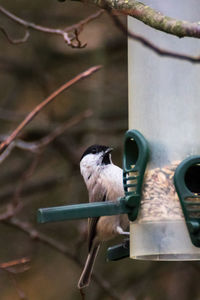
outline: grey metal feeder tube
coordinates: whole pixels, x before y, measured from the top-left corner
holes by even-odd
[[[192,245],[186,226],[182,211],[173,181],[174,172],[178,164],[189,155],[200,155],[199,119],[200,105],[200,64],[194,64],[181,60],[159,56],[133,40],[129,40],[128,46],[129,56],[129,128],[139,130],[149,142],[150,152],[150,159],[144,180],[142,202],[138,219],[130,225],[131,234],[130,241],[130,257],[138,259],[167,260],[200,260],[200,249]],[[180,38],[157,31],[129,17],[128,22],[129,29],[147,38],[159,47],[173,51],[195,56],[199,55],[200,47],[200,40],[192,38]],[[195,22],[199,20],[200,12],[200,7],[195,0],[183,0],[171,1],[149,0],[144,3],[167,15],[179,19]]]

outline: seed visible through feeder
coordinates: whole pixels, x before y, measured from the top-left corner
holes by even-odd
[[[179,220],[183,219],[183,214],[179,199],[175,189],[173,179],[176,168],[180,162],[176,161],[170,165],[162,168],[158,168],[152,169],[146,172],[144,179],[142,198],[138,221],[141,222],[146,221],[175,220]]]

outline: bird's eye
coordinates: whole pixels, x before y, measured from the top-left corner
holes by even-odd
[[[97,152],[95,148],[92,149],[92,154],[95,154]]]

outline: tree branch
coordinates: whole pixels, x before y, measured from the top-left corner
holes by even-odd
[[[108,7],[113,10],[113,14],[115,12],[131,16],[141,21],[147,25],[155,29],[174,35],[178,37],[189,37],[200,38],[200,22],[190,22],[182,20],[178,20],[164,15],[160,12],[155,10],[148,6],[140,2],[133,0],[88,0],[93,2],[102,8]]]
[[[116,15],[112,14],[111,10],[109,9],[107,9],[108,14],[111,16],[116,26],[125,34],[129,37],[139,42],[156,53],[161,56],[165,56],[178,59],[184,60],[188,61],[192,63],[199,63],[200,61],[200,56],[196,56],[196,57],[171,51],[163,49],[158,47],[150,41],[145,38],[130,31],[127,28],[118,18]]]
[[[6,149],[14,140],[24,128],[26,126],[27,126],[38,113],[51,102],[60,94],[65,90],[67,89],[79,81],[90,76],[92,74],[97,71],[102,67],[100,66],[95,66],[90,68],[82,73],[81,73],[66,83],[64,84],[50,95],[50,96],[45,99],[30,112],[27,116],[18,126],[5,141],[0,144],[0,154],[6,150]]]

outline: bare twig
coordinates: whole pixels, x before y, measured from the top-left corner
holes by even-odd
[[[80,40],[79,39],[79,34],[78,29],[75,29],[74,31],[75,39],[76,43],[73,43],[72,48],[85,48],[87,45],[87,43],[82,44]]]
[[[79,39],[79,35],[83,29],[85,25],[101,16],[104,12],[104,10],[102,9],[100,10],[86,18],[82,20],[78,23],[71,26],[66,27],[65,30],[65,31],[70,32],[74,31],[74,37],[75,43],[73,43],[72,47],[77,48],[85,48],[87,45],[87,43],[82,44],[80,40]]]
[[[5,36],[11,44],[18,44],[23,43],[27,41],[30,35],[29,31],[27,29],[25,32],[24,36],[22,38],[18,39],[12,39],[7,32],[1,25],[0,28],[0,29]]]
[[[30,262],[30,258],[26,257],[24,257],[20,259],[17,259],[10,261],[2,263],[0,263],[0,268],[2,269],[6,269],[12,267],[16,267],[14,266],[25,264]]]
[[[36,239],[42,243],[47,245],[66,256],[67,258],[71,259],[74,263],[82,269],[83,265],[80,260],[78,256],[73,253],[67,246],[50,237],[49,237],[45,234],[38,231],[29,223],[24,221],[22,221],[16,218],[12,218],[7,221],[4,221],[4,223],[12,226],[24,232],[31,238]],[[115,291],[107,281],[98,275],[94,273],[92,277],[93,277],[94,280],[105,293],[114,300],[118,300],[122,299],[120,295],[116,292]]]
[[[13,21],[26,28],[26,32],[24,37],[20,39],[15,40],[10,37],[7,32],[3,27],[0,27],[0,29],[9,41],[13,44],[17,44],[21,43],[26,42],[29,36],[28,28],[34,30],[46,33],[59,35],[63,37],[64,41],[70,46],[74,48],[83,48],[87,45],[81,43],[78,37],[78,35],[82,30],[84,26],[93,20],[97,18],[103,13],[102,9],[88,17],[76,24],[68,27],[62,30],[63,29],[50,28],[35,24],[35,23],[27,21],[17,16],[10,12],[6,9],[4,7],[0,6],[0,12],[5,15]],[[75,43],[72,42],[75,40]]]
[[[143,37],[132,32],[127,29],[117,16],[112,13],[110,9],[107,9],[107,11],[112,18],[116,26],[125,34],[129,37],[135,40],[140,42],[142,44],[158,54],[158,55],[165,56],[182,60],[184,60],[188,61],[192,63],[199,63],[200,61],[200,56],[195,57],[193,56],[186,55],[179,53],[166,50],[158,47],[154,44],[148,40]]]
[[[66,27],[65,30],[65,31],[69,32],[75,30],[79,31],[78,32],[78,34],[83,30],[84,26],[95,19],[96,19],[102,15],[105,11],[106,10],[101,9],[100,10],[86,18],[82,20],[78,23],[71,26]]]
[[[19,24],[27,29],[28,28],[39,31],[47,33],[54,34],[62,36],[65,42],[69,45],[71,45],[71,39],[66,31],[60,29],[50,28],[35,24],[36,23],[26,21],[22,19],[5,9],[4,7],[0,6],[0,12],[5,15],[9,18],[15,22]],[[5,32],[4,33],[5,35]]]
[[[10,143],[7,147],[6,149],[5,147],[5,151],[0,155],[0,164],[7,158],[15,147],[15,143],[14,142]]]
[[[18,126],[5,141],[1,143],[0,148],[0,153],[2,153],[13,141],[19,134],[24,128],[26,126],[27,126],[38,113],[51,102],[60,94],[65,90],[67,89],[79,81],[89,76],[100,69],[102,67],[100,66],[95,66],[90,68],[82,73],[81,73],[63,85],[55,91],[32,110],[27,116]]]
[[[34,152],[34,153],[39,151],[50,143],[54,141],[57,137],[64,133],[67,130],[72,127],[76,125],[84,119],[89,117],[92,115],[92,111],[88,109],[73,117],[56,128],[56,129],[46,136],[37,141],[32,142],[28,142],[18,139],[17,139],[10,144],[7,148],[0,156],[0,164],[8,157],[14,148],[18,148],[27,151]],[[3,141],[6,139],[5,137]]]

